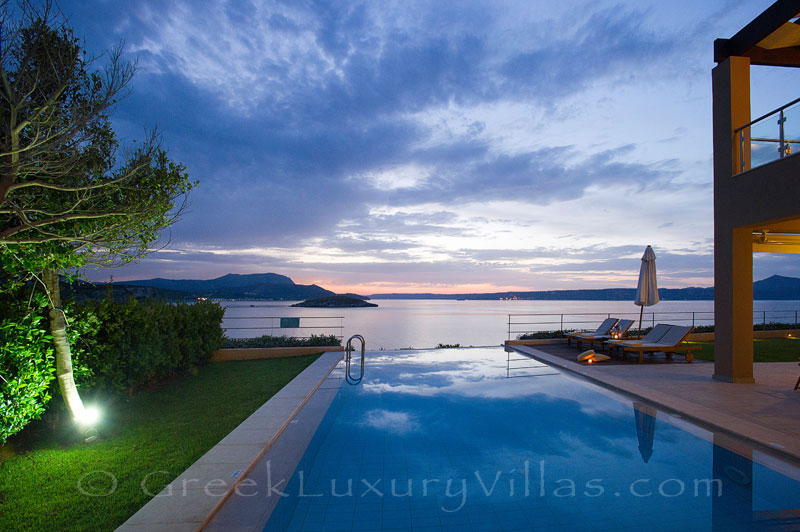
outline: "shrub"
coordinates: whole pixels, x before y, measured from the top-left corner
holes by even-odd
[[[341,345],[341,339],[333,335],[313,335],[309,338],[297,338],[293,337],[264,335],[259,337],[249,338],[224,338],[223,348],[261,348],[284,347],[308,347]]]
[[[19,431],[32,420],[38,418],[44,413],[46,405],[51,397],[49,390],[50,383],[55,378],[54,357],[51,338],[48,334],[45,317],[32,309],[19,318],[7,318],[0,321],[0,407],[0,443],[5,442],[7,438]]]
[[[545,339],[558,338],[563,336],[567,331],[537,331],[518,335],[517,340]],[[753,331],[772,330],[779,330],[794,329],[798,327],[793,323],[786,323],[770,322],[766,324],[758,323],[753,326]],[[699,333],[714,332],[714,325],[698,325],[694,327],[693,333]],[[641,335],[647,334],[653,327],[642,327]],[[636,334],[636,329],[631,329],[628,334]]]
[[[41,417],[50,403],[51,398],[60,395],[55,378],[55,356],[47,318],[47,302],[44,294],[36,290],[28,293],[22,286],[18,290],[10,289],[0,295],[0,444],[32,421]],[[77,380],[85,381],[92,373],[78,357],[73,357],[73,372]],[[68,336],[71,344],[75,344],[84,326],[68,328]],[[64,309],[68,322],[72,323],[72,311],[68,307]],[[79,346],[73,351],[79,355],[83,354]]]
[[[794,329],[798,327],[793,323],[789,323],[769,322],[765,324],[761,323],[754,324],[753,329],[754,331],[781,330]],[[714,325],[699,325],[694,327],[693,333],[701,333],[714,332]],[[649,327],[646,331],[650,331]]]
[[[559,330],[557,331],[541,331],[522,334],[517,336],[518,340],[546,339],[561,338],[566,331]]]
[[[83,353],[78,358],[92,370],[93,376],[86,386],[96,392],[119,394],[189,370],[208,361],[214,350],[221,345],[223,337],[221,326],[224,309],[214,302],[180,303],[175,304],[160,300],[138,301],[132,298],[126,302],[116,303],[108,298],[102,301],[85,303],[78,311],[79,318],[72,320],[85,326],[77,345]]]
[[[754,330],[758,331],[765,330],[780,330],[793,329],[797,328],[797,325],[793,323],[784,323],[770,322],[765,324],[761,323],[754,325]]]

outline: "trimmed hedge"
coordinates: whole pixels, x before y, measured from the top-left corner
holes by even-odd
[[[784,330],[793,329],[797,328],[797,324],[792,323],[767,322],[769,323],[758,323],[754,324],[753,329],[755,331]],[[693,332],[697,333],[714,332],[714,325],[708,326],[696,326]]]
[[[293,337],[264,335],[264,336],[249,338],[225,338],[222,348],[234,349],[235,348],[261,348],[284,347],[308,347],[341,345],[341,340],[337,337],[333,335],[313,335],[309,338],[297,338]]]
[[[207,301],[194,303],[172,303],[162,300],[149,300],[141,301],[131,298],[127,302],[115,303],[108,299],[98,302],[87,302],[78,309],[74,320],[83,324],[92,323],[96,325],[83,333],[76,346],[81,353],[79,362],[86,365],[94,373],[89,381],[81,384],[93,391],[113,394],[130,393],[135,389],[187,371],[208,361],[214,351],[222,345],[223,333],[221,326],[224,310],[219,304]]]
[[[207,362],[223,340],[222,320],[225,310],[215,302],[175,303],[154,300],[117,302],[107,299],[99,302],[89,302],[78,306],[70,304],[65,306],[75,380],[82,395],[93,394],[119,396],[132,393],[135,389],[188,371]],[[34,293],[29,302],[1,299],[0,319],[0,444],[47,411],[57,412],[63,409],[55,377],[54,348],[45,316],[46,302],[42,294]]]
[[[568,331],[556,330],[558,331],[541,331],[529,333],[521,334],[517,336],[518,340],[548,339],[561,338]]]

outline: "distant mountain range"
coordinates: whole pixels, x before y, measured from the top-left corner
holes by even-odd
[[[126,281],[122,284],[145,286],[191,292],[249,289],[255,287],[267,285],[298,286],[289,277],[273,273],[239,275],[237,274],[228,274],[218,278],[209,280],[176,280],[160,278],[145,280]]]
[[[423,293],[415,294],[390,293],[386,294],[372,294],[371,299],[428,299],[451,300],[455,299],[476,300],[518,299],[523,300],[594,300],[621,301],[634,300],[636,289],[632,288],[609,288],[602,289],[555,290],[551,291],[514,291],[490,293],[442,294]],[[659,289],[659,295],[661,300],[713,300],[714,288],[701,288],[691,287],[680,289]]]
[[[160,294],[170,299],[182,298],[191,299],[202,297],[224,299],[275,300],[290,300],[295,301],[336,295],[335,293],[315,285],[305,285],[295,284],[289,277],[272,273],[261,274],[228,274],[218,278],[209,280],[176,280],[160,278],[142,280],[126,281],[122,283],[114,283],[114,291],[128,292],[129,287],[148,287],[164,293]]]
[[[200,297],[225,299],[276,300],[303,300],[337,295],[317,285],[298,285],[287,276],[271,273],[258,274],[229,274],[212,280],[175,280],[159,278],[146,280],[127,281],[113,284],[115,297],[121,296],[148,297],[158,296],[170,299],[192,299]],[[451,300],[463,299],[476,300],[518,299],[529,300],[596,300],[619,301],[634,300],[635,288],[610,288],[602,289],[536,291],[513,291],[490,293],[444,294],[423,293],[407,294],[390,293],[371,295],[371,299],[428,299]],[[754,283],[754,300],[800,300],[800,278],[775,275]],[[662,300],[714,300],[714,287],[704,288],[690,287],[678,289],[660,288],[659,295]],[[96,284],[89,286],[75,286],[75,296],[94,297],[105,293],[106,285]],[[345,295],[362,299],[370,298],[354,294]]]
[[[589,300],[626,301],[635,299],[636,288],[610,288],[604,289],[555,290],[549,291],[514,291],[490,293],[444,294],[421,293],[417,294],[372,294],[371,299],[432,299],[449,300],[456,299],[479,300],[514,299],[531,300]],[[800,278],[775,275],[753,283],[754,299],[759,300],[800,300]],[[714,288],[687,287],[679,289],[659,288],[659,296],[661,300],[714,300]]]

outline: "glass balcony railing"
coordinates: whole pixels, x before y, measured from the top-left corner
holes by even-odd
[[[783,158],[800,151],[800,97],[754,120],[735,131],[734,142],[738,144],[735,148],[739,155],[739,168],[737,173]]]

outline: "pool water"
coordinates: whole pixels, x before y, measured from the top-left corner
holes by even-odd
[[[326,531],[373,530],[455,531],[592,530],[704,531],[709,530],[800,530],[800,471],[790,464],[706,430],[515,353],[506,354],[501,347],[368,353],[364,378],[358,385],[343,384],[323,419],[264,530]]]

